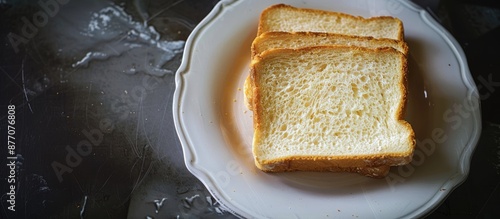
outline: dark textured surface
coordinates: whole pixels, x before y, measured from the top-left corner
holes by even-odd
[[[53,8],[54,16],[49,16],[35,27],[36,31],[23,30],[24,18],[31,20],[41,9],[36,1],[0,2],[0,139],[7,139],[7,105],[16,105],[16,142],[17,166],[16,213],[6,210],[7,195],[2,196],[1,218],[142,218],[149,216],[167,218],[182,218],[233,217],[222,209],[203,186],[184,166],[181,147],[172,122],[172,93],[174,89],[174,73],[180,62],[181,51],[174,51],[179,45],[171,44],[172,58],[161,67],[172,71],[159,78],[153,75],[159,72],[147,64],[157,62],[158,55],[165,52],[144,41],[126,38],[130,33],[116,32],[114,38],[82,36],[80,32],[89,30],[94,13],[104,8],[115,9],[99,15],[110,15],[115,25],[126,25],[121,30],[154,27],[161,37],[156,42],[183,42],[197,23],[207,15],[217,1],[131,1],[113,3],[102,1],[75,1],[59,5],[58,11]],[[492,0],[474,1],[444,1],[414,0],[434,15],[460,43],[466,54],[471,72],[481,95],[483,128],[482,135],[471,161],[471,169],[468,179],[459,186],[428,218],[500,218],[500,119],[497,106],[500,98],[500,9],[497,2]],[[72,66],[91,51],[105,53],[106,57],[89,65]],[[118,12],[122,9],[134,21],[147,20],[146,24],[136,21],[133,27],[121,22],[129,17],[122,14],[113,17],[111,12]],[[4,167],[7,162],[2,141],[0,161]],[[12,33],[24,38],[12,47]],[[8,175],[6,168],[0,168],[2,180]],[[2,194],[8,190],[6,180],[2,182]],[[133,50],[126,46],[126,42],[138,45]],[[110,44],[122,49],[114,50],[106,48]],[[144,194],[155,198],[143,201]]]
[[[497,1],[486,0],[480,1],[442,1],[434,11],[440,21],[460,43],[466,54],[469,68],[478,88],[481,98],[482,122],[483,120],[482,134],[471,161],[471,170],[467,180],[452,193],[442,205],[431,214],[428,218],[496,218],[500,217],[500,168],[500,118],[498,112],[498,103],[500,103],[500,58],[500,6]]]

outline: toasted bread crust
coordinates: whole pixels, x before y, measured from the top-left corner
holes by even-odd
[[[381,45],[379,47],[385,47],[383,45],[387,45],[386,47],[390,47],[388,45],[393,45],[393,49],[394,48],[406,55],[408,54],[408,47],[405,41],[391,39],[385,38],[376,38],[369,36],[360,36],[340,34],[333,33],[313,32],[300,31],[298,32],[287,32],[275,31],[271,32],[267,32],[263,33],[256,37],[252,43],[251,48],[251,58],[258,54],[266,50],[261,44],[265,43],[266,40],[273,39],[294,38],[298,39],[310,37],[319,38],[328,38],[333,39],[338,38],[354,42],[355,41],[361,42],[361,41],[373,43],[373,45]],[[328,45],[342,45],[344,44],[333,43]],[[319,45],[313,45],[316,46],[321,46]]]
[[[289,5],[283,4],[277,4],[269,7],[263,10],[260,16],[260,21],[258,27],[257,36],[258,36],[265,32],[269,32],[271,30],[265,22],[264,22],[269,14],[276,10],[280,10],[281,9],[285,10],[302,12],[306,14],[317,14],[329,16],[333,16],[346,18],[358,21],[359,22],[367,23],[375,21],[390,20],[396,22],[399,30],[396,40],[404,40],[404,30],[403,23],[399,19],[389,16],[382,16],[366,18],[338,12],[319,10],[315,9],[303,8],[297,8]]]
[[[344,172],[357,173],[362,175],[371,177],[376,178],[381,178],[387,176],[390,170],[391,166],[386,165],[369,167],[344,167],[336,166],[328,162],[324,162],[323,160],[317,160],[313,162],[308,161],[294,160],[289,160],[282,163],[277,163],[265,165],[262,165],[256,162],[256,166],[260,169],[265,172],[288,172],[299,171],[322,172]]]
[[[412,153],[410,157],[409,156],[410,160],[409,159],[408,163],[411,162],[411,158],[413,157],[413,153],[416,144],[415,135],[414,131],[412,127],[405,119],[406,110],[408,98],[408,63],[406,55],[404,56],[400,56],[400,57],[402,64],[402,70],[401,70],[403,74],[400,82],[399,85],[401,92],[403,95],[401,99],[398,107],[398,111],[396,112],[397,118],[397,119],[401,125],[402,124],[411,134],[409,137],[408,141],[412,142],[411,146],[413,147],[411,149]]]
[[[399,102],[398,109],[395,114],[396,120],[405,127],[410,134],[408,141],[411,145],[408,151],[401,153],[386,153],[346,156],[290,156],[272,160],[260,160],[259,157],[255,157],[255,163],[258,168],[264,171],[269,172],[298,171],[333,171],[337,170],[362,173],[370,172],[372,167],[383,168],[389,168],[386,166],[395,166],[407,164],[411,161],[415,145],[415,136],[410,124],[404,120],[404,116],[407,94],[406,84],[407,67],[405,55],[398,51],[392,48],[384,48],[370,49],[362,47],[334,45],[335,46],[325,46],[305,47],[297,49],[288,49],[282,48],[267,50],[255,56],[251,66],[250,77],[252,87],[251,91],[254,101],[251,102],[254,113],[254,137],[253,146],[254,154],[256,154],[257,140],[262,137],[260,132],[262,123],[263,114],[263,109],[261,103],[261,94],[259,91],[259,76],[257,69],[260,62],[267,56],[273,56],[280,55],[294,51],[309,52],[319,49],[337,48],[343,50],[356,50],[364,52],[393,53],[397,53],[403,64],[401,70],[403,74],[402,80],[399,87],[403,97]]]
[[[265,171],[277,172],[282,171],[305,170],[311,171],[320,170],[329,167],[348,168],[352,167],[361,168],[371,167],[390,166],[396,166],[408,164],[411,160],[414,151],[408,151],[408,152],[399,154],[393,153],[370,155],[342,156],[292,156],[279,158],[279,159],[263,161],[256,159],[256,164],[258,164],[259,168]]]
[[[337,166],[327,161],[321,160],[317,160],[313,162],[300,160],[286,160],[288,161],[264,165],[256,162],[256,166],[263,171],[271,173],[276,172],[290,172],[299,171],[322,172],[344,172],[357,173],[366,176],[376,178],[381,178],[385,177],[389,173],[391,166],[385,165],[377,166],[355,167],[345,167]]]

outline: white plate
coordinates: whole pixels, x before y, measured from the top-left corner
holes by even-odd
[[[467,178],[471,156],[480,134],[480,116],[479,95],[469,72],[464,54],[457,42],[426,12],[408,1],[374,1],[368,0],[346,1],[316,1],[290,0],[284,1],[244,0],[240,1],[221,1],[213,10],[194,30],[187,41],[182,64],[177,73],[173,112],[176,128],[183,147],[185,160],[188,169],[203,182],[216,199],[233,213],[241,217],[302,218],[354,217],[365,218],[410,218],[425,215],[438,205],[457,186]],[[407,119],[414,126],[418,142],[414,160],[411,164],[393,169],[385,179],[373,179],[350,173],[315,173],[303,172],[272,174],[263,173],[254,166],[251,150],[252,134],[252,114],[243,104],[243,82],[248,72],[251,40],[255,37],[259,15],[263,9],[277,3],[284,3],[299,7],[314,8],[342,12],[367,17],[379,15],[389,15],[397,17],[404,22],[406,40],[410,46],[409,69],[410,92]]]

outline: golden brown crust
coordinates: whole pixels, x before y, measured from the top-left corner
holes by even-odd
[[[379,166],[361,167],[346,167],[336,166],[328,162],[324,162],[320,160],[313,162],[308,161],[304,162],[300,160],[289,160],[282,163],[277,163],[270,165],[262,165],[256,162],[256,166],[260,169],[265,172],[288,172],[299,171],[322,172],[346,172],[357,173],[365,176],[377,178],[381,178],[386,176],[389,172],[391,167],[386,165]],[[270,169],[269,166],[273,166]]]
[[[252,101],[250,101],[251,108],[253,112],[253,122],[254,130],[258,130],[260,125],[260,121],[261,115],[258,114],[263,110],[260,109],[261,105],[259,104],[257,100],[260,100],[260,93],[258,92],[258,88],[255,84],[258,79],[258,75],[256,73],[255,65],[257,65],[259,61],[258,57],[252,61],[250,73],[249,77],[250,77],[249,83],[250,87]],[[254,136],[254,141],[256,138],[256,136]]]
[[[256,158],[256,162],[263,170],[272,171],[283,170],[281,171],[298,170],[308,170],[321,169],[325,167],[338,167],[343,168],[356,167],[362,168],[369,167],[392,166],[404,165],[411,162],[412,151],[408,151],[405,153],[391,153],[381,154],[365,155],[343,156],[296,156],[282,157],[278,159],[262,161]],[[301,165],[294,165],[299,164]]]
[[[347,40],[354,41],[368,41],[373,43],[377,45],[391,44],[396,45],[402,49],[394,48],[401,52],[406,56],[408,52],[408,47],[405,41],[383,38],[376,38],[369,36],[360,36],[340,34],[333,33],[315,32],[307,32],[303,31],[295,32],[288,32],[274,31],[272,32],[266,32],[256,37],[252,43],[251,48],[251,57],[253,57],[259,53],[263,52],[261,44],[267,40],[271,38],[275,38],[280,39],[287,37],[295,37],[298,39],[305,37],[331,38],[343,38]]]
[[[413,156],[413,151],[415,147],[416,144],[415,135],[414,131],[412,127],[405,119],[406,110],[408,98],[408,60],[407,55],[401,55],[400,57],[402,64],[402,70],[401,70],[403,74],[400,83],[400,88],[401,92],[403,95],[400,102],[397,113],[396,112],[397,118],[397,119],[411,134],[409,137],[409,142],[412,142],[411,146],[412,146],[411,150],[412,152],[409,163],[410,161],[411,163],[411,159]]]
[[[375,20],[392,20],[397,22],[400,30],[398,34],[397,40],[404,41],[404,30],[403,23],[398,19],[394,17],[388,16],[382,16],[365,18],[360,16],[356,16],[349,14],[337,12],[306,8],[297,8],[289,5],[283,4],[277,4],[269,7],[263,10],[260,16],[258,27],[257,36],[258,36],[265,32],[268,32],[269,29],[266,23],[264,22],[269,14],[273,11],[277,9],[282,9],[294,11],[301,11],[307,13],[314,14],[318,14],[332,16],[336,16],[348,18],[356,20],[362,22],[371,22]]]
[[[403,41],[401,42],[405,42],[405,37],[404,32],[405,34],[404,30],[404,26],[402,21],[398,19],[399,23],[399,25],[398,25],[400,29],[400,31],[398,35],[398,40]],[[405,52],[406,55],[409,52]]]

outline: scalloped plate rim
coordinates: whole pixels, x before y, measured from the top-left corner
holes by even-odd
[[[239,217],[251,217],[252,214],[241,210],[240,206],[227,200],[228,198],[219,189],[216,182],[210,175],[207,170],[196,163],[195,148],[187,136],[188,132],[182,122],[182,113],[179,109],[181,105],[179,104],[183,97],[186,82],[184,79],[185,74],[189,73],[192,56],[193,44],[197,41],[200,36],[200,32],[225,13],[225,7],[242,2],[235,0],[221,0],[214,8],[195,28],[188,38],[186,43],[181,65],[176,73],[175,80],[176,88],[174,92],[173,107],[174,124],[180,140],[182,147],[186,166],[190,172],[194,174],[208,189],[211,194],[230,212]],[[481,134],[481,123],[479,109],[473,114],[474,120],[473,134],[466,144],[460,155],[461,164],[454,175],[444,183],[449,189],[444,192],[437,191],[435,196],[431,197],[433,201],[426,204],[418,209],[403,216],[404,217],[420,217],[430,213],[444,201],[447,196],[456,188],[466,180],[470,170],[470,163],[472,155]],[[414,3],[406,0],[397,0],[409,8],[420,14],[421,19],[438,33],[453,50],[453,52],[459,60],[462,79],[468,90],[468,97],[467,101],[471,102],[473,98],[479,101],[478,92],[471,75],[466,61],[464,52],[452,35],[443,27],[426,11]]]

